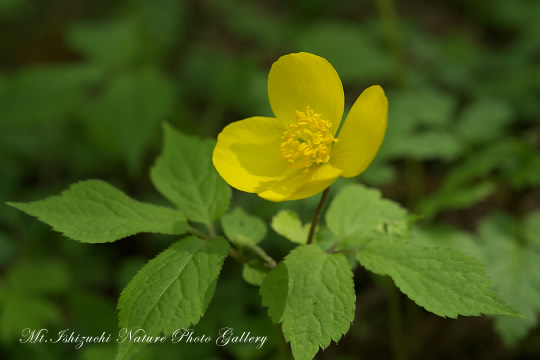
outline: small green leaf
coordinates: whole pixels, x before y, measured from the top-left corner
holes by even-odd
[[[161,193],[175,204],[190,220],[206,224],[210,224],[225,213],[228,209],[232,193],[230,188],[219,175],[212,164],[212,155],[215,142],[208,140],[203,141],[199,139],[182,134],[168,125],[164,125],[164,144],[163,151],[151,170],[151,178],[154,185]]]
[[[295,360],[310,360],[315,356],[320,347],[324,349],[329,346],[332,340],[336,342],[347,332],[354,317],[355,297],[353,274],[345,257],[340,254],[326,254],[316,245],[298,246],[275,268],[267,275],[260,289],[263,305],[268,307],[268,312],[274,323],[282,323],[282,329],[286,340],[291,343],[292,352]]]
[[[255,216],[249,215],[243,210],[238,207],[231,212],[225,215],[221,218],[221,222],[225,235],[235,244],[241,245],[250,244],[256,244],[263,240],[266,235],[267,229],[266,225],[263,220]]]
[[[156,336],[163,334],[169,337],[176,329],[185,328],[197,323],[205,312],[213,296],[218,276],[228,251],[228,244],[226,240],[220,237],[207,241],[194,237],[188,237],[175,243],[146,264],[127,286],[122,293],[119,300],[119,327],[134,331],[143,328],[148,336]],[[127,359],[141,349],[139,344],[127,340],[120,343],[117,356],[117,360]]]
[[[243,266],[242,276],[246,282],[253,285],[260,286],[265,278],[269,270],[264,264],[257,260],[253,260]]]
[[[406,231],[406,221],[407,211],[394,202],[383,198],[378,190],[367,188],[361,185],[351,185],[342,189],[336,196],[330,206],[326,214],[326,221],[328,226],[337,238],[337,241],[349,246],[356,247],[361,245],[366,241],[383,234],[390,235],[399,235]]]
[[[385,239],[370,242],[357,252],[357,258],[360,264],[376,274],[391,276],[398,288],[412,300],[429,311],[441,316],[455,318],[459,315],[473,316],[482,314],[519,316],[520,314],[504,303],[491,288],[493,284],[485,274],[485,269],[479,261],[454,250],[435,248],[425,248],[402,241],[389,241]]]
[[[187,222],[183,215],[171,209],[137,201],[129,197],[114,187],[104,182],[97,180],[89,180],[74,184],[59,195],[42,200],[28,203],[7,203],[10,205],[52,226],[54,230],[58,231],[75,240],[88,243],[96,243],[111,242],[132,235],[143,232],[149,232],[176,235],[185,233],[187,229]]]
[[[303,225],[297,213],[292,210],[280,210],[272,219],[271,227],[279,234],[289,240],[293,242],[301,245],[306,243],[310,228],[310,224]]]

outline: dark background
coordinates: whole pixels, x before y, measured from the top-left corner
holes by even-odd
[[[372,166],[356,180],[381,189],[384,195],[403,204],[420,217],[414,229],[430,242],[447,242],[482,259],[501,296],[528,317],[524,325],[498,326],[491,317],[442,319],[415,306],[384,279],[376,278],[360,268],[356,269],[357,312],[349,334],[316,357],[323,359],[540,359],[540,332],[535,324],[540,308],[540,263],[517,260],[514,267],[498,269],[502,257],[514,256],[491,248],[491,237],[503,236],[518,255],[527,252],[540,259],[540,188],[540,20],[540,2],[531,0],[451,1],[322,1],[173,0],[79,1],[56,0],[0,0],[0,201],[31,201],[55,194],[78,180],[93,178],[106,180],[139,200],[167,204],[152,187],[147,172],[161,148],[161,124],[166,121],[187,134],[214,138],[227,123],[256,115],[271,115],[265,83],[272,62],[288,52],[308,51],[329,59],[342,78],[348,108],[367,85],[380,84],[386,90],[390,106],[388,131],[382,148]],[[68,328],[85,335],[117,332],[116,301],[123,287],[143,264],[174,241],[171,237],[141,234],[110,244],[91,245],[77,243],[51,231],[49,227],[7,206],[0,205],[0,359],[113,359],[114,345],[87,345],[75,352],[72,345],[18,344],[21,328],[46,327],[54,331]],[[239,265],[228,259],[207,314],[196,328],[196,332],[214,335],[225,326],[270,337],[261,351],[249,345],[218,347],[198,345],[147,346],[137,359],[287,359],[290,355],[277,327],[270,322],[260,304],[257,288],[242,282]],[[281,204],[269,203],[253,195],[234,192],[233,202],[268,221],[280,208],[293,208],[308,222],[319,197]],[[270,229],[262,245],[279,260],[291,246]]]

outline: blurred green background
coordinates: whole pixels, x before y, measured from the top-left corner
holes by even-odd
[[[57,193],[80,179],[97,178],[108,181],[137,199],[167,204],[152,187],[147,173],[161,146],[161,124],[166,121],[187,134],[214,138],[227,123],[256,115],[271,115],[266,92],[267,74],[272,63],[287,52],[307,51],[326,57],[340,74],[345,90],[347,108],[367,85],[382,84],[390,102],[389,127],[383,146],[372,166],[356,180],[378,188],[419,215],[414,230],[417,241],[430,245],[455,247],[483,260],[500,296],[527,316],[526,320],[488,317],[447,320],[429,314],[362,269],[356,269],[357,311],[351,330],[339,343],[318,354],[319,359],[540,359],[540,331],[537,326],[540,305],[540,0],[362,1],[278,0],[116,0],[0,0],[0,198],[3,202],[36,200]],[[22,328],[70,329],[88,335],[117,331],[116,302],[123,287],[143,264],[175,240],[171,237],[142,234],[110,244],[82,245],[51,231],[49,227],[5,205],[0,205],[0,359],[113,359],[115,345],[87,345],[76,351],[71,344],[19,344]],[[137,359],[289,359],[287,346],[261,306],[257,288],[242,281],[240,265],[227,260],[207,315],[195,328],[198,333],[216,334],[224,325],[270,337],[261,350],[244,344],[224,347],[178,344],[148,346]],[[233,203],[269,221],[280,208],[294,208],[308,222],[319,197],[281,204],[269,203],[253,195],[234,192]],[[292,246],[271,230],[262,244],[275,259],[281,259]],[[333,192],[348,181],[339,180]]]

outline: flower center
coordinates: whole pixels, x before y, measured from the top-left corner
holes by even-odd
[[[331,133],[331,122],[327,120],[321,119],[321,115],[316,113],[307,105],[305,113],[297,110],[296,113],[296,122],[290,123],[287,130],[282,134],[281,157],[287,160],[295,168],[304,169],[304,173],[308,173],[311,166],[327,163],[330,157],[331,144],[338,141]]]

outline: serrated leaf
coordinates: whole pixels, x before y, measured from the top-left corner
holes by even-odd
[[[235,244],[241,245],[250,244],[256,244],[263,240],[266,235],[267,229],[266,224],[260,218],[248,214],[241,208],[237,207],[231,212],[225,215],[221,218],[221,222],[225,235]]]
[[[380,192],[375,189],[370,189],[360,185],[351,185],[342,189],[336,196],[332,202],[326,214],[326,222],[329,228],[334,234],[339,242],[344,245],[355,247],[362,245],[364,242],[383,234],[390,235],[398,235],[406,231],[406,220],[407,212],[395,202],[382,198]]]
[[[211,160],[215,142],[208,140],[202,140],[182,134],[168,125],[164,125],[164,144],[163,151],[151,170],[151,178],[154,185],[161,193],[175,204],[190,220],[210,225],[216,219],[222,216],[228,209],[232,193],[230,188],[215,170]]]
[[[480,261],[453,250],[437,248],[426,248],[402,241],[375,240],[368,243],[357,252],[357,259],[360,264],[376,274],[391,276],[398,288],[412,300],[427,310],[440,316],[454,318],[459,315],[474,316],[483,314],[520,316],[517,312],[504,303],[491,288],[493,284],[485,274],[485,270]]]
[[[309,360],[315,356],[320,347],[324,349],[329,346],[332,340],[336,342],[347,332],[354,317],[355,299],[353,276],[348,263],[344,256],[340,254],[326,254],[316,245],[298,246],[274,269],[267,275],[260,289],[263,305],[268,307],[268,312],[274,323],[282,323],[282,329],[286,340],[291,343],[292,352],[296,360]]]
[[[88,243],[96,243],[111,242],[132,235],[143,232],[149,232],[176,235],[185,233],[187,229],[187,222],[183,215],[171,209],[137,201],[129,197],[114,187],[100,180],[89,180],[74,184],[59,195],[42,200],[28,203],[7,203],[10,205],[52,226],[54,230],[58,231],[75,240]]]
[[[181,240],[175,243],[146,264],[127,286],[122,293],[119,300],[119,327],[136,330],[142,328],[150,336],[157,336],[163,333],[169,337],[177,328],[188,328],[200,320],[213,296],[218,276],[228,251],[228,244],[226,240],[220,237],[207,241],[192,236]],[[141,348],[139,344],[124,340],[119,346],[117,360],[127,359]]]
[[[310,228],[310,224],[303,225],[297,213],[292,210],[280,210],[272,219],[271,227],[279,234],[289,240],[293,242],[301,245],[306,243]]]

